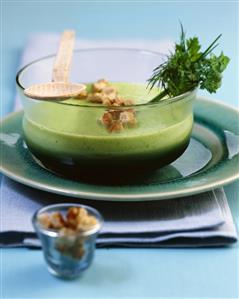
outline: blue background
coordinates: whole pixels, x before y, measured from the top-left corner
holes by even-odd
[[[206,95],[211,98],[215,98],[232,105],[238,105],[239,97],[238,77],[238,17],[239,13],[238,2],[220,1],[163,1],[159,2],[143,1],[114,2],[68,1],[8,1],[1,2],[2,38],[1,101],[1,115],[5,115],[12,109],[15,92],[15,76],[22,50],[29,34],[34,32],[55,31],[60,32],[67,28],[76,29],[78,37],[97,40],[104,39],[167,39],[178,40],[179,32],[179,19],[183,23],[188,35],[198,35],[202,44],[206,46],[219,34],[223,34],[218,51],[222,49],[231,59],[231,63],[225,73],[222,88],[214,95]],[[1,251],[1,265],[2,298],[156,298],[238,298],[239,265],[238,244],[229,248],[189,249],[103,249],[97,250],[96,257],[93,265],[80,280],[72,281],[63,281],[50,276],[46,270],[44,265],[41,251],[36,251],[24,249],[5,249]],[[234,183],[225,188],[235,221],[239,224],[238,189],[238,183]]]

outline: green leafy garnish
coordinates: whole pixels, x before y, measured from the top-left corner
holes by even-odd
[[[221,38],[221,33],[205,51],[201,52],[201,46],[197,37],[186,39],[185,33],[181,24],[181,33],[180,42],[175,44],[175,52],[170,54],[165,61],[153,70],[153,74],[148,81],[148,85],[151,89],[155,86],[159,87],[161,91],[157,97],[152,100],[153,101],[159,100],[166,96],[173,97],[194,89],[198,87],[202,89],[206,89],[209,93],[214,93],[221,85],[222,77],[222,73],[226,68],[230,59],[222,53],[218,56],[211,53],[218,46],[217,41]]]

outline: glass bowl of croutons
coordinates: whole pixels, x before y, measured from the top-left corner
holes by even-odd
[[[103,223],[103,219],[100,213],[95,209],[91,207],[78,204],[69,203],[65,204],[56,204],[47,206],[37,211],[32,218],[32,222],[39,239],[40,239],[46,263],[49,271],[54,275],[65,278],[76,278],[91,265],[94,255],[96,239]]]
[[[193,113],[192,104],[196,94],[195,89],[173,98],[167,98],[157,102],[151,102],[159,92],[158,87],[148,88],[147,81],[152,74],[153,69],[163,61],[163,56],[158,53],[144,50],[122,49],[86,49],[74,52],[71,74],[71,82],[77,82],[86,84],[86,89],[76,97],[57,102],[40,101],[27,98],[24,94],[24,89],[40,82],[47,82],[51,81],[52,66],[56,56],[50,56],[36,61],[26,66],[20,70],[17,76],[17,84],[24,108],[23,131],[25,141],[35,161],[44,168],[62,176],[78,180],[79,179],[105,178],[107,180],[128,175],[151,171],[171,163],[185,151],[189,143],[193,122]]]

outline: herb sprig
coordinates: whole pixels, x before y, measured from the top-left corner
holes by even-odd
[[[217,56],[211,52],[219,45],[217,43],[221,36],[221,34],[217,37],[205,51],[201,52],[201,46],[197,37],[190,38],[186,39],[185,32],[181,24],[181,31],[180,42],[175,44],[175,52],[168,55],[166,61],[153,70],[153,74],[148,81],[148,85],[151,89],[155,86],[159,87],[161,91],[158,96],[151,101],[157,101],[166,96],[176,96],[199,87],[201,89],[205,89],[210,93],[214,93],[221,85],[222,77],[222,73],[226,68],[230,60],[230,59],[222,53],[218,56]]]

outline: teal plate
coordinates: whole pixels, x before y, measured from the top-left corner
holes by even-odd
[[[239,178],[239,111],[234,108],[216,101],[200,98],[195,101],[195,122],[191,140],[189,146],[183,155],[170,165],[154,172],[151,175],[133,183],[124,182],[116,186],[73,181],[59,177],[45,170],[35,163],[30,154],[23,140],[21,125],[23,112],[17,112],[10,115],[2,121],[1,137],[0,135],[2,157],[1,170],[3,174],[23,184],[39,189],[69,196],[99,200],[120,201],[133,201],[165,199],[190,195],[206,191],[229,183]]]

